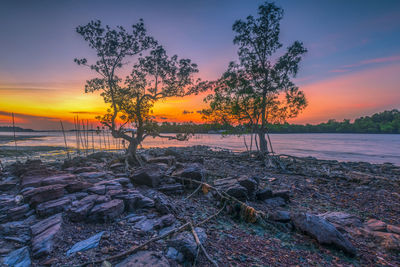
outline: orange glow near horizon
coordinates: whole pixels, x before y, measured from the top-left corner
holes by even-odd
[[[351,119],[387,109],[399,108],[400,98],[400,91],[398,87],[400,83],[400,64],[392,64],[384,67],[369,69],[347,74],[343,73],[334,78],[305,85],[299,87],[305,92],[309,105],[304,112],[289,122],[296,123],[318,123],[333,119],[341,120],[345,118]],[[68,128],[72,128],[74,115],[78,115],[82,119],[87,119],[95,124],[95,116],[105,111],[106,106],[99,94],[84,94],[82,85],[79,89],[75,86],[70,88],[46,89],[17,89],[9,88],[0,85],[0,125],[11,125],[10,113],[15,112],[16,124],[21,127],[37,129],[59,129],[59,120],[65,121]],[[182,98],[173,98],[157,103],[154,108],[154,114],[159,122],[167,121],[176,122],[187,122],[202,123],[201,115],[196,112],[207,106],[203,101],[207,92],[199,95]]]

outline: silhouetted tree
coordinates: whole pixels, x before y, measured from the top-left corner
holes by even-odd
[[[157,136],[172,139],[185,140],[189,135],[183,134],[175,136],[161,136],[158,131],[159,127],[152,114],[152,109],[156,101],[170,97],[184,96],[198,92],[199,87],[193,84],[198,84],[193,75],[198,72],[197,65],[192,63],[190,59],[179,59],[176,55],[169,57],[163,47],[159,45],[152,37],[148,36],[142,21],[132,26],[132,30],[128,32],[122,26],[112,30],[109,26],[103,27],[100,21],[92,21],[86,25],[77,27],[77,31],[97,54],[97,61],[89,66],[86,59],[74,59],[78,65],[84,65],[97,72],[101,76],[87,81],[85,88],[86,93],[90,92],[101,91],[101,95],[110,106],[105,115],[98,118],[102,124],[109,128],[114,138],[122,138],[129,143],[127,151],[127,163],[141,163],[136,154],[137,148],[146,137]],[[137,56],[130,75],[123,80],[116,75],[117,70],[126,64],[125,59],[133,56]]]
[[[220,79],[211,84],[215,94],[210,95],[204,100],[210,104],[209,108],[203,111],[204,118],[221,123],[245,124],[253,130],[259,137],[259,148],[262,153],[268,153],[268,144],[265,137],[268,123],[284,122],[286,119],[295,117],[307,104],[305,96],[291,80],[297,74],[300,61],[307,51],[299,41],[294,42],[287,50],[285,54],[281,56],[274,62],[274,54],[283,45],[279,42],[280,22],[283,16],[283,10],[270,2],[260,6],[258,10],[258,17],[248,16],[245,21],[239,20],[234,23],[233,30],[236,34],[233,41],[238,47],[239,63],[231,62],[227,70]]]

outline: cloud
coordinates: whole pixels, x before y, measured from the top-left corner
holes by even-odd
[[[68,113],[76,114],[80,115],[78,114],[93,115],[98,115],[103,114],[99,112],[83,111],[73,111]]]
[[[353,64],[345,65],[337,69],[332,70],[331,72],[337,73],[341,73],[350,71],[354,69],[355,68],[372,65],[376,64],[387,63],[393,63],[400,62],[400,55],[392,55],[394,56],[376,58],[365,60],[358,62]]]

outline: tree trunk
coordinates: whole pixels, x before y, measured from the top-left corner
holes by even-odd
[[[142,165],[142,162],[139,158],[137,154],[137,149],[139,144],[136,140],[132,140],[129,144],[128,148],[126,152],[126,164],[127,166],[138,165]]]
[[[267,154],[268,152],[268,143],[265,136],[265,132],[262,130],[261,129],[258,133],[259,140],[260,142],[259,146],[260,148],[260,152],[263,154]]]

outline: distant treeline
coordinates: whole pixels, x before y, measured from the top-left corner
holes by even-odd
[[[13,132],[14,130],[14,128],[11,126],[0,126],[0,132]],[[18,127],[15,127],[15,130],[17,132],[34,132],[34,130],[30,129],[26,129]]]
[[[354,122],[350,122],[350,120],[346,119],[340,122],[332,119],[327,122],[314,125],[308,124],[304,125],[284,123],[285,124],[272,124],[268,125],[268,131],[271,133],[385,133],[387,134],[392,133],[400,134],[400,111],[395,109],[394,110],[377,113],[370,116],[357,118]],[[183,124],[163,122],[160,126],[160,132],[167,133],[180,133],[189,131],[195,133],[239,133],[248,132],[245,126],[236,126],[216,124],[201,124],[183,123]]]

